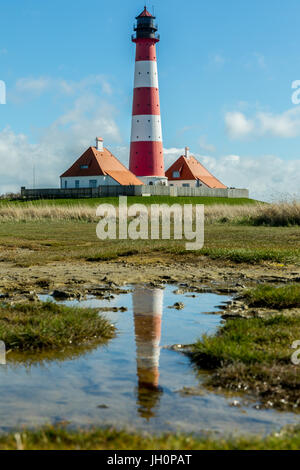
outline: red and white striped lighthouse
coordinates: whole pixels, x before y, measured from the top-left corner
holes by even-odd
[[[157,27],[154,23],[155,17],[150,14],[145,7],[143,12],[136,18],[137,22],[135,29],[137,35],[133,35],[132,40],[136,45],[136,55],[132,123],[130,157],[130,170],[146,184],[167,184],[167,179],[165,175],[162,136],[157,66],[156,45],[159,40],[157,33]]]

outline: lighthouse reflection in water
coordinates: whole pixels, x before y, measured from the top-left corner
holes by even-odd
[[[159,289],[142,288],[136,287],[133,293],[133,307],[136,345],[137,378],[138,382],[137,389],[137,402],[139,415],[144,418],[149,419],[155,415],[155,410],[159,403],[162,390],[159,386],[159,369],[160,347],[162,317],[163,305],[163,290]]]

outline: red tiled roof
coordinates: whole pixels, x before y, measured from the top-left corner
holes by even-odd
[[[144,17],[152,17],[152,16],[147,10],[146,6],[145,6],[143,11],[139,16],[138,14],[137,18]]]
[[[131,172],[110,152],[105,147],[102,151],[98,151],[95,147],[89,147],[67,171],[60,176],[63,177],[74,177],[93,176],[106,175],[110,176],[121,185],[142,185],[143,183]],[[82,168],[82,166],[88,166],[88,168]]]
[[[228,188],[211,174],[196,158],[192,156],[188,158],[182,155],[173,164],[166,172],[166,176],[170,181],[183,180],[198,180],[200,181],[210,188]],[[180,173],[180,178],[173,178],[173,172],[176,171]]]

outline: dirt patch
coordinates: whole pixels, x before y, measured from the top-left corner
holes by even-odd
[[[104,285],[106,289],[115,290],[127,284],[138,284],[151,283],[155,285],[160,285],[174,283],[178,284],[180,289],[202,292],[237,293],[241,291],[246,287],[253,286],[259,283],[273,283],[300,282],[300,269],[295,266],[274,265],[274,263],[265,263],[255,266],[243,264],[238,265],[208,259],[204,257],[195,261],[188,259],[179,261],[160,256],[156,259],[148,256],[140,256],[120,261],[100,262],[96,263],[80,262],[60,262],[30,267],[18,267],[11,263],[0,263],[0,294],[14,296],[19,293],[28,296],[33,295],[33,291],[38,293],[49,292],[55,290],[66,290],[76,297],[90,293],[94,295],[98,287]],[[97,291],[100,296],[101,291]]]

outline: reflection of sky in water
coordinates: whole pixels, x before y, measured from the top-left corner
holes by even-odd
[[[269,432],[291,422],[296,422],[298,417],[285,413],[280,413],[270,410],[255,410],[252,406],[248,408],[233,408],[229,405],[235,397],[229,399],[204,390],[202,396],[183,396],[177,392],[184,387],[195,387],[200,383],[186,356],[160,347],[177,343],[191,343],[203,333],[212,334],[216,329],[221,318],[217,315],[200,313],[214,310],[227,297],[210,294],[188,294],[181,296],[174,294],[175,286],[167,286],[165,290],[135,288],[132,293],[119,295],[110,301],[90,299],[80,302],[81,306],[124,306],[128,308],[128,312],[105,312],[106,316],[118,327],[118,336],[106,345],[75,359],[32,366],[28,368],[18,365],[0,366],[0,403],[1,429],[15,428],[22,425],[34,425],[63,420],[69,421],[75,425],[114,425],[131,429],[192,431],[211,430],[231,432]],[[179,310],[166,308],[182,300],[186,308]],[[65,304],[75,304],[71,301]]]

